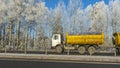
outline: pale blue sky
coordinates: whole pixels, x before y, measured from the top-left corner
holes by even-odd
[[[57,4],[61,1],[63,1],[65,4],[67,6],[70,0],[44,0],[44,2],[45,2],[47,7],[50,8],[56,8],[54,7],[58,5]],[[103,1],[107,4],[109,3],[109,0],[82,0],[83,6],[83,8],[85,8],[90,4],[95,4],[96,2]]]

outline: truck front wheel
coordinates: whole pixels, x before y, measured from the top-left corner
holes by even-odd
[[[56,53],[60,53],[59,54],[63,52],[63,48],[60,46],[56,46]]]
[[[86,50],[84,46],[79,46],[78,51],[80,54],[84,54]]]

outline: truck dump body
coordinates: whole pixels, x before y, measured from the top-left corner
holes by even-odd
[[[113,42],[115,45],[120,47],[120,33],[117,32],[113,34],[114,37]]]
[[[98,34],[87,34],[73,35],[69,35],[67,32],[66,35],[66,44],[77,45],[99,45],[104,43],[104,33]]]

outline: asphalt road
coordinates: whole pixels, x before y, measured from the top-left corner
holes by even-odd
[[[60,61],[62,62],[54,61],[47,61],[41,60],[42,61],[33,60],[16,60],[18,59],[14,60],[10,59],[11,60],[7,59],[0,59],[0,68],[119,68],[120,66],[120,64],[118,64],[112,63],[114,64],[110,63],[97,63],[91,62],[93,63],[87,62],[74,62]]]

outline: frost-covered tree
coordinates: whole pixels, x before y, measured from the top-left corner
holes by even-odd
[[[120,23],[120,11],[119,13],[120,9],[120,0],[112,0],[112,2],[111,0],[109,4],[110,8],[109,6],[111,12],[112,24],[113,32],[120,31],[120,27],[119,29]]]
[[[110,32],[111,20],[110,16],[111,18],[111,16],[109,8],[110,7],[103,2],[105,1],[100,1],[102,2],[98,2],[92,6],[93,5],[90,5],[85,9],[87,17],[87,20],[89,24],[88,27],[88,31],[91,32],[104,32],[105,34],[105,41],[106,39],[105,43],[107,46],[110,40],[109,39],[109,35],[112,35],[108,33],[110,33],[109,30]]]
[[[92,20],[93,23],[91,23],[92,25],[91,29],[92,27],[93,29],[92,30],[96,32],[101,32],[105,30],[106,28],[106,27],[108,20],[107,21],[108,17],[108,13],[107,15],[108,7],[104,2],[105,1],[100,1],[102,2],[97,2],[94,6],[93,4],[93,9],[91,13],[92,18],[91,16]],[[103,13],[103,11],[104,11],[104,12]]]
[[[47,20],[46,17],[46,15],[48,11],[47,7],[45,7],[45,3],[41,1],[39,3],[35,4],[34,1],[35,0],[30,0],[28,4],[26,6],[25,12],[24,16],[25,14],[25,19],[26,23],[27,31],[29,31],[29,34],[32,34],[33,32],[36,32],[36,37],[34,37],[38,39],[36,40],[37,42],[36,46],[34,43],[35,47],[39,47],[40,46],[39,42],[41,42],[44,38],[44,31],[43,27],[45,27],[41,25],[45,23],[45,20]],[[34,31],[32,32],[31,29],[32,28],[36,30],[37,31]],[[29,44],[31,45],[30,42]],[[42,42],[41,44],[43,44]]]
[[[6,6],[10,6],[8,7],[7,8],[6,18],[9,24],[9,38],[10,42],[9,40],[9,46],[12,45],[14,45],[12,44],[10,44],[14,42],[14,44],[15,46],[16,44],[17,49],[20,44],[19,40],[20,42],[21,40],[20,39],[21,29],[20,31],[21,27],[21,23],[22,25],[21,21],[23,21],[23,15],[22,15],[25,8],[25,4],[27,3],[27,0],[16,0],[18,1],[14,0],[9,0],[6,2]],[[15,40],[18,40],[16,41],[13,40],[12,35],[14,37],[15,36]],[[13,28],[14,25],[16,28]],[[14,35],[15,33],[16,35],[16,36]]]
[[[87,32],[90,32],[92,28],[93,20],[92,14],[93,8],[93,6],[91,4],[87,6],[85,10],[85,16],[86,22],[87,26],[86,24]]]
[[[63,31],[62,23],[62,19],[64,16],[64,3],[62,2],[60,2],[55,9],[55,10],[52,11],[54,12],[53,17],[54,19],[52,25],[53,25],[52,29],[52,33],[61,33],[62,35]]]
[[[6,2],[8,1],[4,0],[0,0],[0,5],[1,3],[0,10],[0,47],[2,47],[6,44],[4,43],[8,43],[4,41],[7,41],[5,39],[7,38],[6,33],[6,25],[5,27],[6,23],[6,17],[7,9]]]
[[[67,30],[68,28],[69,30],[68,31],[72,33],[77,33],[82,32],[84,27],[83,20],[84,19],[83,14],[82,5],[82,1],[80,0],[74,0],[76,1],[70,0],[69,5],[67,8],[67,14],[68,12],[67,19],[66,18],[67,22],[68,24],[69,22]]]

